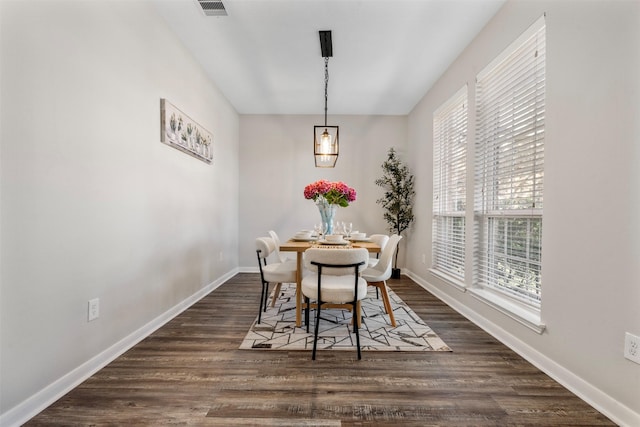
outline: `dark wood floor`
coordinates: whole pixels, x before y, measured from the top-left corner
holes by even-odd
[[[62,398],[30,421],[28,426],[119,425],[161,425],[232,426],[236,425],[321,426],[403,425],[422,426],[575,426],[614,425],[611,421],[407,278],[389,281],[390,286],[452,348],[453,352],[402,353],[363,352],[363,359],[357,362],[355,352],[321,351],[316,361],[311,361],[309,352],[250,351],[237,349],[257,313],[260,286],[258,275],[243,273],[236,276]]]

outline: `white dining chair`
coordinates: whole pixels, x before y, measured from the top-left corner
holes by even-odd
[[[256,239],[256,249],[262,286],[259,314],[257,323],[261,323],[261,313],[266,310],[267,306],[269,283],[275,283],[274,294],[272,302],[273,307],[279,295],[282,283],[296,283],[296,279],[297,265],[295,260],[288,260],[284,262],[277,262],[267,263],[267,259],[271,254],[275,254],[275,251],[278,246],[271,237],[261,237]]]
[[[389,316],[390,322],[393,327],[397,327],[395,319],[388,295],[386,281],[391,277],[393,257],[396,251],[398,243],[402,238],[402,236],[394,234],[390,238],[381,254],[378,262],[373,267],[369,267],[362,271],[361,275],[367,282],[369,286],[374,286],[381,292],[385,310]]]
[[[281,253],[279,249],[281,245],[281,241],[277,233],[273,230],[269,230],[268,233],[272,239],[273,239],[276,246],[275,251],[276,256],[280,262],[286,262],[291,260],[292,258],[289,257],[284,254]]]
[[[383,251],[386,245],[389,240],[389,236],[384,234],[372,234],[369,238],[373,243],[377,244],[381,248],[380,252]],[[380,253],[375,253],[370,253],[368,262],[368,266],[371,267],[375,266],[379,260]]]
[[[358,360],[361,360],[359,329],[361,322],[360,301],[367,295],[367,283],[359,274],[361,269],[366,266],[368,258],[368,250],[363,248],[353,249],[347,249],[309,248],[305,254],[305,267],[309,272],[302,280],[302,292],[306,301],[305,317],[308,332],[309,326],[309,314],[310,302],[313,298],[316,302],[316,314],[312,360],[315,360],[322,308],[334,308],[347,309],[352,312],[353,326],[356,337]]]
[[[379,261],[380,253],[383,251],[389,240],[389,236],[385,234],[373,234],[369,237],[371,241],[381,247],[380,252],[376,253],[369,253],[368,267],[374,267]],[[376,291],[376,298],[379,298],[379,293],[377,288]]]

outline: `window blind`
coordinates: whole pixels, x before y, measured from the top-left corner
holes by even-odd
[[[464,281],[465,267],[465,231],[466,185],[467,127],[467,89],[466,84],[436,111],[433,118],[434,145],[433,164],[433,201],[432,268]]]
[[[541,239],[543,196],[545,124],[545,26],[543,17],[478,75],[476,85],[475,204],[478,237],[477,281],[481,286],[488,286],[539,307],[541,296]]]

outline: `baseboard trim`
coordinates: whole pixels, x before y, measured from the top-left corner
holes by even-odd
[[[402,272],[422,287],[444,302],[463,316],[504,344],[532,364],[620,426],[640,426],[640,414],[627,407],[599,389],[506,331],[494,323],[489,321],[457,300],[451,297],[432,284],[407,269]]]
[[[0,416],[0,426],[7,427],[20,426],[39,413],[77,386],[161,327],[238,273],[238,268],[235,268],[176,305],[107,349],[76,368]]]

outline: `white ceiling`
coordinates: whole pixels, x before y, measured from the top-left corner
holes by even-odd
[[[240,114],[324,114],[324,60],[320,54],[319,30],[332,30],[333,57],[329,61],[329,84],[328,114],[404,115],[408,113],[506,1],[503,0],[222,0],[229,16],[219,17],[205,16],[197,0],[153,0],[163,17]]]

